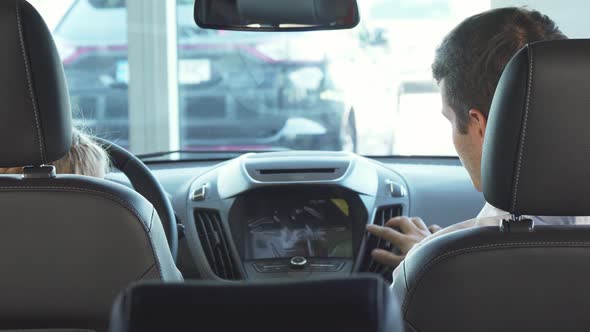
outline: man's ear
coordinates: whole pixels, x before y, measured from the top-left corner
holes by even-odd
[[[487,117],[484,113],[477,109],[470,109],[469,112],[470,126],[473,126],[473,129],[475,129],[477,134],[481,137],[482,141],[484,137],[487,125]]]

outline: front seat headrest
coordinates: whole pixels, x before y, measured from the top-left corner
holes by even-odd
[[[496,207],[517,215],[582,216],[590,215],[588,200],[590,196],[590,166],[590,132],[588,128],[590,117],[590,40],[579,39],[539,42],[527,45],[514,56],[505,69],[498,84],[491,107],[484,141],[482,165],[482,183],[486,201]]]
[[[71,145],[72,125],[68,91],[61,61],[50,32],[40,15],[30,4],[23,0],[0,1],[0,42],[2,46],[2,57],[0,63],[0,167],[12,167],[45,164],[59,159],[67,153]]]
[[[351,277],[342,278],[231,283],[207,282],[188,282],[181,284],[167,284],[145,283],[132,286],[119,297],[113,308],[110,327],[110,332],[203,331],[312,332],[341,331],[366,331],[394,332],[402,330],[400,308],[388,287],[382,280],[372,276]]]

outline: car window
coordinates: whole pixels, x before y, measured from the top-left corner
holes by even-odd
[[[177,83],[170,91],[178,100],[173,109],[151,110],[148,106],[144,112],[159,112],[157,116],[130,116],[130,104],[142,95],[129,93],[136,82],[131,76],[129,50],[142,31],[162,33],[166,30],[151,24],[149,20],[131,23],[128,0],[30,0],[48,22],[58,46],[69,86],[75,124],[97,135],[111,140],[137,153],[156,152],[169,145],[158,145],[158,120],[163,118],[170,122],[165,136],[175,136],[173,149],[217,152],[224,151],[241,152],[255,150],[345,150],[367,155],[412,155],[455,156],[450,125],[441,114],[440,94],[430,69],[436,47],[447,32],[466,17],[491,8],[514,5],[525,5],[549,14],[570,37],[587,37],[590,26],[581,8],[589,8],[585,1],[435,0],[359,0],[362,19],[360,25],[353,30],[285,33],[220,31],[197,28],[193,18],[193,0],[176,0],[173,16],[175,39],[174,63],[169,68],[177,73]],[[146,66],[143,71],[162,69]]]
[[[388,1],[381,1],[370,7],[369,16],[374,19],[421,19],[426,18],[430,19],[439,18],[444,18],[450,16],[451,12],[451,3],[447,0],[392,0]]]

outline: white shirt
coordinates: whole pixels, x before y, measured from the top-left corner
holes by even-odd
[[[464,221],[445,228],[425,238],[419,243],[415,244],[407,254],[406,257],[411,255],[425,243],[435,238],[451,232],[472,227],[493,226],[499,226],[500,221],[510,216],[510,213],[496,208],[488,203],[486,203],[476,218]],[[539,216],[527,216],[533,219],[536,223],[543,224],[590,224],[590,217],[561,217]],[[401,262],[393,273],[393,282],[396,282],[397,276],[401,271]]]
[[[526,216],[532,218],[535,222],[543,224],[553,224],[557,225],[564,224],[590,224],[590,217],[582,217],[548,216]],[[496,217],[498,222],[503,219],[511,215],[507,212],[496,208],[487,202],[476,218],[471,220],[482,218]],[[451,228],[455,225],[447,227]]]

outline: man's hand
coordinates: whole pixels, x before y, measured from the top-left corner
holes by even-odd
[[[442,228],[439,226],[435,224],[428,226],[428,230],[433,234],[441,230]]]
[[[421,218],[414,217],[410,218],[406,217],[395,217],[386,222],[384,226],[368,225],[367,228],[368,232],[389,242],[400,250],[402,254],[398,255],[382,249],[374,249],[371,254],[374,260],[380,263],[388,266],[395,267],[405,258],[405,256],[414,245],[433,233],[441,229],[438,225],[434,225],[427,227]]]

